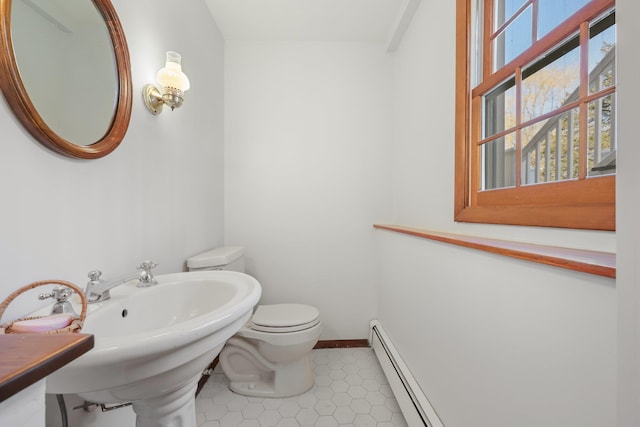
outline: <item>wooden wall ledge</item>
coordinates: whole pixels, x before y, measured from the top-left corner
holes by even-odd
[[[616,278],[616,255],[612,253],[567,248],[509,241],[426,230],[396,225],[374,224],[374,228],[396,232],[409,235],[489,252],[511,257],[581,272],[612,278]]]

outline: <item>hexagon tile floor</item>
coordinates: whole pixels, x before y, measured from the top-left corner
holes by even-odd
[[[313,351],[314,367],[316,382],[312,389],[299,396],[278,399],[246,397],[231,392],[228,388],[228,380],[218,365],[196,400],[196,414],[198,427],[290,427],[307,426],[326,427],[408,427],[380,366],[371,348],[351,348],[349,349],[319,349]]]

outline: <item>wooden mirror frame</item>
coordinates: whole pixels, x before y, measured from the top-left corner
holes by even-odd
[[[118,93],[115,111],[109,128],[104,136],[99,140],[89,145],[78,145],[61,137],[46,124],[31,101],[21,78],[13,49],[11,33],[11,8],[12,0],[0,0],[0,87],[9,105],[21,123],[40,143],[57,152],[66,156],[75,158],[92,159],[103,157],[115,150],[125,136],[130,120],[132,104],[132,87],[129,55],[125,35],[116,12],[110,0],[92,0],[95,6],[105,21],[113,46],[116,65],[118,85]]]

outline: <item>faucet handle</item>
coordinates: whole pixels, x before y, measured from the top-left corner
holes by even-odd
[[[76,316],[77,314],[71,304],[68,300],[75,291],[73,289],[63,286],[58,286],[51,290],[53,291],[47,293],[43,293],[38,296],[39,300],[44,300],[50,298],[57,300],[53,305],[51,310],[51,314],[58,314],[67,313]]]
[[[152,274],[151,269],[157,266],[158,264],[149,260],[142,262],[138,269],[141,271],[137,287],[146,287],[154,285],[158,283]]]
[[[101,280],[101,278],[102,272],[99,270],[93,270],[88,273],[88,279],[89,277],[90,281],[95,282]]]
[[[63,302],[67,300],[74,292],[74,290],[70,288],[62,286],[56,286],[51,292],[43,293],[39,294],[38,299],[40,300],[44,300],[49,298],[53,298],[57,300],[57,302]]]
[[[142,270],[148,273],[150,273],[151,269],[156,267],[159,265],[153,261],[149,260],[146,260],[142,262],[138,267],[139,270]]]

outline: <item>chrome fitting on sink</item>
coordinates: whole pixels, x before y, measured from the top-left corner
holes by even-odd
[[[50,298],[52,298],[56,300],[51,310],[51,314],[59,314],[63,313],[72,314],[73,316],[77,316],[77,314],[68,300],[70,296],[74,293],[73,289],[63,286],[56,286],[52,291],[47,293],[43,293],[38,296],[39,300],[44,300]]]
[[[146,287],[151,286],[157,284],[157,281],[152,274],[151,269],[156,267],[158,264],[152,261],[148,260],[141,263],[138,267],[139,271],[140,270],[138,287]]]
[[[148,287],[158,283],[154,277],[151,270],[159,264],[148,260],[141,263],[137,268],[139,272],[108,282],[101,278],[102,271],[95,270],[88,272],[89,281],[86,287],[85,292],[87,303],[94,303],[104,301],[110,299],[110,290],[133,279],[138,279],[137,287]]]

